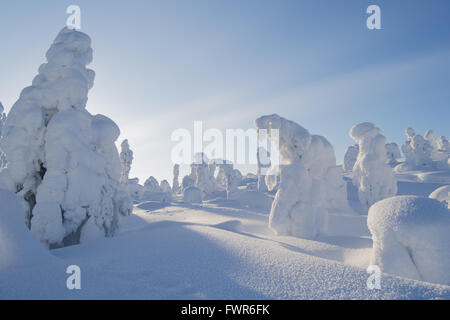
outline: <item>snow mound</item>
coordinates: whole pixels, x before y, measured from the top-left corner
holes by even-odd
[[[434,199],[412,196],[399,196],[379,201],[370,208],[368,218],[368,226],[373,238],[373,248],[371,264],[379,266],[384,272],[418,280],[447,285],[450,285],[450,211],[444,204]]]
[[[429,198],[434,199],[435,199],[441,202],[446,201],[450,208],[450,185],[446,185],[439,188],[432,192],[429,196]]]
[[[30,266],[34,266],[45,262],[53,258],[48,252],[32,235],[23,222],[24,212],[19,198],[13,193],[6,190],[0,189],[0,270],[8,268]]]
[[[184,191],[183,197],[183,201],[189,203],[202,203],[202,193],[200,189],[196,187],[192,186],[187,188]]]

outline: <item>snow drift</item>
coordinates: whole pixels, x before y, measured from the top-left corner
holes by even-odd
[[[6,190],[0,189],[0,269],[23,267],[27,266],[34,267],[38,264],[47,263],[53,258],[39,243],[33,236],[26,227],[23,222],[24,212],[20,200],[16,194]]]
[[[371,264],[379,266],[384,272],[418,280],[449,285],[450,281],[450,211],[444,204],[434,199],[412,196],[400,196],[383,200],[373,205],[369,210],[368,225],[373,238],[373,252]]]

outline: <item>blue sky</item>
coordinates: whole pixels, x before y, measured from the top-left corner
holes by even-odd
[[[90,67],[96,71],[96,82],[89,95],[88,109],[92,114],[102,113],[116,121],[122,130],[121,139],[128,138],[136,158],[130,175],[145,179],[150,175],[171,180],[172,165],[169,154],[174,144],[170,139],[171,133],[178,128],[193,129],[193,120],[203,120],[205,128],[251,128],[256,117],[265,114],[277,113],[299,123],[313,133],[324,135],[334,145],[338,159],[342,158],[345,148],[354,142],[347,136],[351,126],[364,120],[375,123],[389,140],[400,144],[405,140],[404,129],[412,125],[420,134],[431,128],[439,135],[449,136],[450,102],[450,2],[446,0],[413,1],[401,0],[332,0],[235,0],[81,1],[32,1],[17,0],[0,2],[1,75],[0,100],[8,110],[17,99],[21,90],[30,84],[40,64],[45,62],[45,52],[67,19],[66,8],[71,4],[80,5],[82,12],[82,30],[93,39],[94,61]],[[382,13],[382,30],[367,30],[365,9],[371,4],[379,5]]]

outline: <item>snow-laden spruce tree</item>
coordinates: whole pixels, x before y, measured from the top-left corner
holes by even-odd
[[[179,164],[175,164],[173,168],[173,177],[172,192],[176,194],[177,193],[180,191],[179,178],[179,172],[180,168]]]
[[[361,123],[351,128],[349,136],[359,143],[360,149],[357,160],[353,169],[353,183],[358,189],[359,201],[368,208],[376,202],[383,199],[396,195],[397,191],[397,183],[391,167],[387,165],[386,138],[380,134],[380,129],[371,123]]]
[[[359,146],[360,145],[356,144],[348,147],[344,155],[343,164],[343,168],[344,172],[351,172],[353,169],[354,165],[356,162],[359,151]]]
[[[86,34],[64,28],[58,35],[46,54],[47,62],[40,66],[38,75],[34,78],[32,86],[25,88],[9,113],[3,132],[1,144],[9,163],[7,168],[0,172],[0,187],[13,191],[22,199],[25,210],[25,223],[39,240],[50,247],[68,245],[99,236],[113,236],[119,228],[121,217],[131,214],[132,206],[129,196],[120,183],[121,165],[115,142],[121,132],[113,121],[102,115],[91,115],[86,109],[88,91],[93,85],[95,72],[85,67],[92,61],[91,40]]]
[[[450,143],[445,136],[440,136],[437,140],[437,144],[439,151],[447,153],[450,153]]]
[[[1,102],[0,103],[0,138],[1,140],[3,128],[5,124],[6,120],[6,115],[4,112],[4,108]],[[0,146],[0,169],[1,169],[6,166],[6,159],[5,155]]]
[[[314,237],[320,234],[327,234],[327,215],[329,211],[334,209],[329,208],[331,203],[337,204],[343,201],[334,201],[338,198],[346,198],[346,194],[337,195],[341,192],[345,192],[345,188],[339,188],[344,184],[338,181],[331,183],[329,179],[335,179],[342,180],[342,174],[333,169],[336,165],[336,161],[333,148],[324,137],[310,134],[307,130],[296,123],[275,114],[258,118],[255,123],[257,129],[266,129],[271,139],[275,139],[272,130],[278,130],[279,141],[272,141],[279,149],[281,165],[279,167],[280,180],[277,192],[272,206],[268,225],[280,235],[290,235],[302,237]],[[333,202],[328,196],[332,194]],[[335,189],[336,185],[340,187]]]
[[[204,198],[208,195],[212,194],[217,188],[216,181],[214,175],[216,167],[215,163],[210,161],[204,153],[197,153],[195,156],[194,163],[191,164],[191,171],[190,178],[194,181],[194,186],[200,189],[202,193],[202,197]]]
[[[414,165],[415,162],[414,157],[413,150],[411,146],[411,143],[413,138],[416,134],[414,129],[412,128],[407,128],[405,132],[405,133],[407,137],[407,141],[405,141],[401,148],[403,153],[405,157],[405,164],[409,164]]]
[[[144,186],[145,190],[146,188],[146,192],[157,193],[163,192],[156,178],[152,176],[151,176],[145,181]]]
[[[239,191],[238,187],[239,187],[241,183],[243,178],[241,172],[236,169],[232,169],[226,177],[227,181],[226,186],[227,199],[230,200],[234,200],[238,199]]]
[[[125,185],[128,184],[129,176],[129,172],[130,172],[133,159],[133,151],[131,150],[127,139],[126,139],[122,141],[121,146],[120,158],[122,171],[121,172],[121,180],[120,178],[121,183]]]
[[[398,163],[397,159],[401,158],[401,154],[400,149],[396,143],[387,143],[385,147],[386,147],[387,157],[389,165],[393,166],[397,164],[399,164]]]

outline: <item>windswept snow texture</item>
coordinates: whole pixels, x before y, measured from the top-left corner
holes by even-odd
[[[366,272],[372,247],[370,239],[355,236],[346,238],[330,237],[320,238],[314,241],[297,238],[275,236],[267,226],[268,216],[264,213],[236,207],[227,207],[222,204],[204,203],[202,207],[179,204],[147,212],[136,208],[134,214],[126,220],[118,236],[75,246],[50,251],[60,263],[50,263],[42,267],[37,266],[0,272],[0,299],[20,298],[95,299],[450,299],[450,287],[421,282],[384,274],[381,280],[381,290],[369,290],[365,284],[370,275]],[[67,276],[66,269],[68,265],[78,265],[81,269],[81,290],[67,290],[66,285]]]
[[[368,224],[374,244],[373,253],[371,264],[379,266],[384,272],[418,280],[442,284],[450,285],[450,212],[446,205],[434,199],[414,196],[400,196],[383,200],[372,206],[369,211]]]
[[[131,201],[124,188],[120,185],[121,165],[115,142],[121,132],[113,121],[102,115],[91,115],[86,109],[88,91],[93,85],[95,72],[85,67],[92,61],[91,40],[86,34],[64,28],[58,35],[46,55],[48,62],[40,66],[38,75],[34,78],[32,86],[24,89],[8,115],[1,142],[1,146],[10,165],[0,173],[0,186],[18,194],[23,201],[25,212],[25,222],[35,236],[47,246],[54,247],[78,243],[84,225],[89,226],[96,225],[103,236],[111,236],[115,234],[120,224],[121,217],[131,214],[132,208]]]

